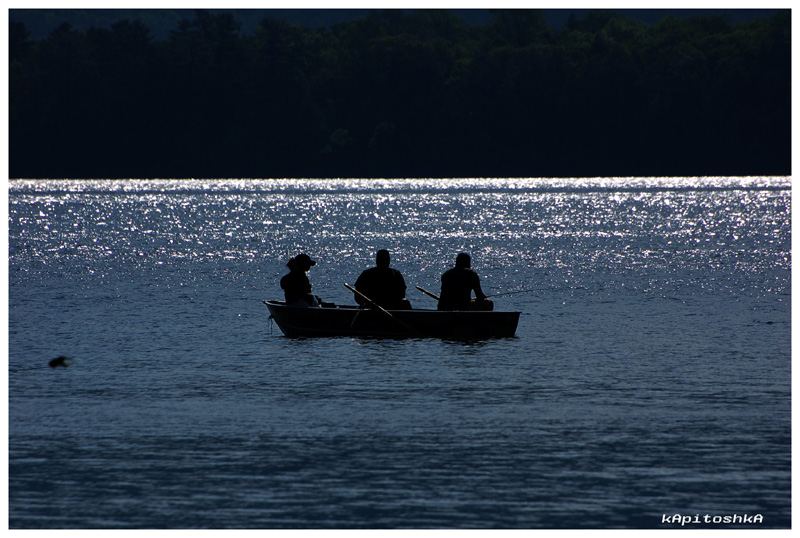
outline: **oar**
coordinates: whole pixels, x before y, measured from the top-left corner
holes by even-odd
[[[364,294],[346,283],[344,283],[345,288],[358,295],[369,303],[370,305],[375,307],[379,310],[384,313],[399,324],[411,332],[419,336],[424,336],[424,334],[416,328],[401,320],[376,303]]]
[[[431,292],[430,292],[419,286],[416,286],[416,290],[417,289],[423,293],[434,299],[438,301],[440,297]]]

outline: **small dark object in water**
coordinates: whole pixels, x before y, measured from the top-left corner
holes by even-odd
[[[60,356],[56,358],[49,361],[49,365],[51,368],[62,367],[68,367],[68,362],[72,358],[64,356]]]

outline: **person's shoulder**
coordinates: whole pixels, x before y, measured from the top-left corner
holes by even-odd
[[[402,282],[404,286],[405,284],[404,277],[400,271],[396,269],[392,269],[392,273],[393,277],[392,278],[396,280],[398,284]]]
[[[377,267],[372,267],[362,271],[360,275],[357,280],[364,282],[373,279],[377,276]]]

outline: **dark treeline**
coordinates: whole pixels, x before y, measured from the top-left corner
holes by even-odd
[[[232,15],[198,11],[179,23],[167,39],[157,40],[140,20],[122,20],[108,29],[75,30],[65,23],[43,40],[32,42],[23,23],[10,24],[10,177],[163,177],[465,177],[790,174],[791,103],[790,10],[769,18],[734,24],[723,17],[667,18],[651,26],[611,12],[593,12],[556,30],[546,24],[540,11],[497,11],[486,25],[470,26],[448,10],[388,10],[321,30],[266,18],[252,35],[245,35]]]

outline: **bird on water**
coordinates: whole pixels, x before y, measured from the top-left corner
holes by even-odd
[[[64,367],[69,367],[68,361],[72,358],[64,356],[60,356],[56,358],[49,361],[49,365],[51,368]]]

